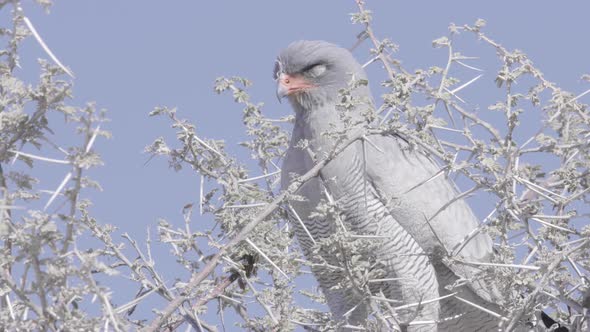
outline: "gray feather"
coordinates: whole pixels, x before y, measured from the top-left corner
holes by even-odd
[[[312,220],[310,216],[324,196],[325,191],[329,192],[339,204],[346,224],[353,233],[388,236],[374,255],[388,275],[383,278],[403,278],[398,281],[383,282],[373,287],[371,291],[382,291],[387,297],[409,303],[432,299],[449,293],[445,286],[455,283],[460,277],[472,281],[458,290],[462,298],[493,310],[500,310],[489,302],[496,302],[500,295],[493,283],[476,277],[478,270],[472,267],[454,264],[448,267],[442,260],[446,249],[456,247],[479,223],[467,204],[461,200],[456,201],[429,222],[426,221],[457,194],[451,183],[442,176],[408,191],[412,187],[436,174],[440,168],[422,152],[410,149],[404,141],[392,136],[375,135],[370,137],[372,144],[354,143],[322,170],[322,177],[309,181],[297,192],[307,200],[290,202],[315,240],[328,237],[336,231],[335,220]],[[323,133],[346,128],[337,105],[339,89],[346,88],[352,77],[363,79],[367,77],[360,65],[347,50],[326,42],[316,41],[299,41],[288,46],[279,56],[275,70],[275,78],[279,74],[301,75],[314,84],[314,88],[288,97],[296,115],[291,141],[282,168],[282,187],[287,188],[293,174],[302,175],[315,165],[309,153],[296,147],[301,140],[306,140],[313,154],[329,153],[336,142]],[[493,331],[498,322],[496,318],[452,298],[424,305],[414,320],[437,320],[459,315],[456,319],[438,324],[415,325],[408,327],[408,331]],[[318,280],[335,319],[343,319],[343,314],[356,307],[349,319],[350,324],[361,324],[367,317],[369,311],[362,299],[350,289],[331,289],[345,275],[317,267],[313,272]],[[488,262],[492,254],[492,242],[489,236],[481,233],[472,239],[459,254],[459,258],[469,261]],[[298,239],[309,260],[317,260],[311,251],[312,240],[295,221]],[[306,76],[305,69],[319,63],[327,67],[325,74],[318,77]],[[354,95],[371,101],[369,88],[362,86],[354,90]],[[362,119],[361,111],[359,107],[353,113],[353,118]],[[411,312],[400,312],[400,317],[411,319]],[[321,257],[329,263],[338,264],[333,257]]]

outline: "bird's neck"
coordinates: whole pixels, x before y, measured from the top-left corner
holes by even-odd
[[[330,152],[334,147],[337,140],[335,135],[329,135],[332,133],[341,132],[345,127],[345,122],[334,104],[326,104],[310,109],[305,109],[295,106],[296,118],[292,137],[291,144],[296,145],[298,141],[303,139],[307,140],[312,151],[316,153],[321,151],[326,152]]]

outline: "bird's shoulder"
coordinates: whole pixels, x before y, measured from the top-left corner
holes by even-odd
[[[408,142],[398,136],[386,135],[373,135],[368,138],[372,143],[367,146],[367,175],[371,180],[377,191],[383,194],[390,203],[394,212],[400,215],[400,223],[405,223],[404,227],[408,228],[423,245],[432,247],[443,246],[449,251],[464,240],[471,232],[479,226],[479,222],[469,205],[462,199],[456,199],[459,193],[454,184],[442,171],[442,167],[438,164],[422,150],[411,146]],[[481,234],[468,243],[460,253],[467,259],[477,261],[488,261],[492,252],[492,241],[488,235]]]

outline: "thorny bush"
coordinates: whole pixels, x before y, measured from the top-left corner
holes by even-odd
[[[92,147],[96,137],[110,135],[99,127],[105,116],[91,104],[81,108],[68,105],[72,85],[61,77],[69,71],[59,63],[42,62],[39,85],[29,86],[14,74],[19,61],[19,46],[34,30],[16,1],[3,0],[0,9],[12,12],[12,21],[2,23],[0,33],[3,43],[0,53],[0,205],[0,329],[5,330],[113,330],[175,328],[186,323],[197,329],[217,331],[229,309],[242,319],[240,326],[257,331],[286,331],[301,326],[311,330],[327,330],[338,326],[325,311],[323,296],[317,290],[304,288],[301,281],[309,277],[311,263],[301,255],[286,217],[291,208],[285,200],[301,199],[292,194],[304,178],[284,193],[279,190],[280,162],[289,140],[288,128],[294,116],[271,120],[263,115],[263,104],[251,102],[247,89],[251,82],[240,77],[220,78],[215,82],[215,93],[229,93],[243,108],[243,123],[250,140],[241,143],[259,167],[254,170],[230,155],[223,140],[201,138],[195,125],[178,117],[174,108],[158,107],[150,115],[168,117],[177,135],[176,143],[159,138],[145,149],[148,153],[167,157],[173,170],[189,167],[201,177],[200,202],[183,206],[185,226],[178,228],[164,219],[158,224],[158,240],[168,245],[180,268],[194,274],[190,280],[169,285],[162,279],[150,251],[125,234],[129,250],[113,239],[114,227],[95,221],[88,208],[91,202],[81,196],[81,188],[101,186],[84,174],[87,169],[102,164]],[[483,19],[472,25],[450,25],[448,35],[433,41],[433,46],[448,51],[448,63],[410,72],[392,57],[398,46],[386,39],[377,39],[371,27],[371,13],[358,1],[359,12],[351,15],[352,21],[364,29],[358,40],[372,44],[367,66],[382,66],[385,78],[381,83],[385,92],[377,103],[378,109],[367,112],[373,131],[397,132],[441,162],[440,176],[452,178],[464,191],[456,198],[485,197],[491,208],[477,214],[483,216],[480,230],[494,237],[497,254],[482,272],[513,292],[501,305],[511,314],[504,318],[506,328],[542,309],[549,310],[557,321],[575,331],[588,326],[589,222],[590,113],[581,99],[589,91],[576,95],[563,90],[545,78],[523,52],[508,50],[485,34]],[[455,39],[476,37],[497,54],[500,66],[495,79],[503,98],[490,102],[487,110],[476,110],[459,95],[480,77],[471,56],[462,55],[454,47]],[[315,245],[330,249],[351,263],[330,268],[350,270],[341,286],[367,292],[366,282],[371,242],[366,239],[352,240],[340,232]],[[41,199],[34,168],[41,163],[64,164],[64,177],[43,209],[32,208]],[[78,145],[64,148],[52,143],[50,113],[61,113],[82,137]],[[127,278],[137,283],[137,297],[114,307],[107,284],[97,282],[97,277]],[[152,292],[172,303],[150,322],[135,320],[133,313]],[[63,159],[51,159],[20,151],[26,146],[62,151]],[[328,199],[316,210],[316,217],[339,216],[338,204]],[[100,240],[101,246],[82,252],[75,245],[86,233]],[[357,102],[349,92],[362,82],[351,82],[350,88],[341,90],[343,114]],[[195,218],[213,218],[213,228],[193,230]],[[471,77],[453,76],[458,67],[474,71]],[[217,310],[218,323],[204,320],[205,313]],[[461,247],[460,243],[447,254],[450,264]],[[342,141],[358,139],[341,132]],[[379,322],[371,319],[365,328],[371,329]],[[330,156],[318,162],[315,175]],[[66,198],[56,208],[56,197]]]

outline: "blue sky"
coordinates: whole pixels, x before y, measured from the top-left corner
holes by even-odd
[[[88,101],[96,101],[98,108],[106,108],[111,121],[105,127],[113,133],[113,139],[97,141],[95,148],[103,157],[105,166],[90,172],[103,185],[104,193],[86,192],[94,201],[93,213],[99,221],[116,225],[121,233],[127,232],[138,240],[144,239],[147,226],[154,228],[159,217],[181,226],[183,205],[198,200],[198,177],[186,171],[176,173],[168,169],[166,160],[156,158],[145,166],[148,156],[142,152],[144,147],[161,135],[173,139],[173,131],[163,119],[148,118],[147,114],[156,106],[178,107],[178,116],[192,120],[202,136],[226,140],[229,150],[246,162],[249,153],[236,145],[244,136],[241,121],[241,107],[226,96],[218,96],[213,91],[213,82],[216,77],[239,75],[250,79],[255,84],[250,90],[253,101],[265,102],[264,113],[274,118],[290,114],[289,105],[277,103],[272,72],[275,57],[281,48],[298,39],[322,39],[349,47],[363,27],[350,24],[349,13],[357,10],[354,1],[215,1],[117,1],[63,0],[56,2],[48,16],[30,1],[25,1],[24,10],[51,49],[76,75],[74,82],[74,104],[81,105]],[[378,37],[388,37],[401,47],[396,56],[409,69],[445,66],[447,51],[431,48],[432,40],[447,34],[448,23],[471,24],[479,17],[487,21],[486,33],[510,49],[517,48],[527,53],[548,79],[577,94],[589,88],[578,79],[582,74],[590,72],[587,15],[590,11],[590,2],[492,1],[368,1],[366,6],[374,12],[374,28]],[[486,109],[486,102],[476,89],[493,84],[495,69],[494,52],[470,36],[462,41],[470,55],[483,57],[478,67],[486,69],[481,85],[473,85],[473,102]],[[23,47],[22,75],[35,83],[38,69],[36,58],[46,57],[36,42],[30,38]],[[48,175],[39,186],[44,189],[54,189],[61,181],[59,169],[46,169]],[[366,43],[354,53],[362,63],[369,58]],[[368,70],[374,87],[382,77],[378,67]],[[164,274],[171,279],[177,276],[171,270]],[[135,290],[117,289],[132,296]]]

